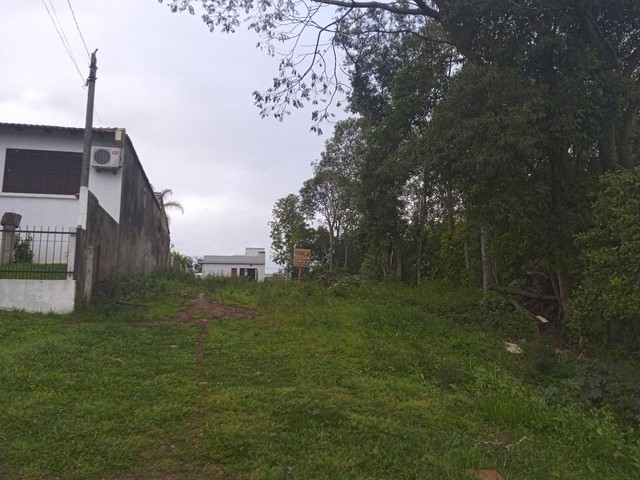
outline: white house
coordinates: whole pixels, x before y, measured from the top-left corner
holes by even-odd
[[[263,281],[265,278],[265,268],[266,256],[264,248],[255,248],[247,247],[244,255],[219,256],[215,255],[207,255],[203,257],[202,266],[202,275],[205,276],[211,275],[249,278],[258,281]]]
[[[121,128],[96,128],[92,129],[88,186],[80,187],[84,144],[84,128],[0,123],[0,214],[3,218],[1,233],[7,236],[0,261],[0,274],[12,268],[10,234],[22,240],[29,239],[33,264],[67,264],[67,280],[19,280],[0,275],[0,308],[20,308],[37,311],[70,311],[76,299],[90,298],[92,289],[100,283],[113,282],[131,272],[143,274],[168,265],[170,239],[168,225],[162,202],[156,197],[128,135]],[[5,218],[13,218],[18,224],[5,225]],[[62,287],[66,301],[59,307]]]

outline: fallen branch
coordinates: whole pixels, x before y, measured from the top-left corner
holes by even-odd
[[[513,299],[508,297],[504,294],[500,294],[505,298],[518,310],[527,316],[533,323],[535,330],[536,336],[540,337],[540,324],[542,323],[537,317],[537,316],[528,310]]]
[[[516,288],[504,287],[497,285],[490,285],[488,288],[491,290],[501,293],[509,295],[516,295],[524,297],[538,300],[547,301],[558,302],[558,298],[554,295],[539,294],[534,292],[518,289]]]

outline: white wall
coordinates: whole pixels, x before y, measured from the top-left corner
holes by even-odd
[[[263,281],[265,278],[265,264],[266,256],[264,248],[257,248],[249,247],[245,249],[245,255],[233,255],[229,256],[215,255],[204,256],[202,266],[202,276],[210,275],[227,276],[231,276],[232,269],[237,268],[239,277],[241,268],[255,268],[257,271],[257,281]]]
[[[9,193],[1,192],[7,150],[12,148],[38,150],[73,152],[83,153],[83,134],[76,130],[53,129],[49,134],[39,127],[25,127],[21,132],[11,129],[0,129],[0,216],[5,212],[14,212],[22,215],[21,226],[52,227],[75,227],[78,222],[79,201],[74,195],[52,195]],[[122,177],[122,169],[118,169],[115,174],[110,171],[98,171],[91,166],[89,174],[89,189],[98,199],[102,207],[119,223]],[[99,139],[94,139],[94,145],[99,146]]]
[[[251,265],[242,263],[234,264],[207,264],[203,263],[202,268],[202,275],[205,276],[210,275],[231,277],[232,272],[232,268],[236,268],[239,276],[241,268],[255,268],[256,270],[257,281],[263,281],[265,278],[265,266],[256,264]]]
[[[89,189],[97,198],[102,208],[114,219],[116,223],[120,222],[121,193],[122,189],[122,168],[111,170],[98,170],[94,167],[90,167],[89,178]],[[94,139],[93,146],[100,146],[100,139]],[[124,160],[124,149],[122,149],[122,157]]]
[[[14,309],[45,313],[51,312],[58,313],[68,313],[73,311],[74,305],[76,282],[72,280],[19,280],[13,279],[9,280],[3,279],[0,283],[0,309]]]

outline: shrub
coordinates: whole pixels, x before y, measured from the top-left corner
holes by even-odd
[[[583,340],[610,346],[620,345],[632,350],[640,349],[640,326],[637,321],[640,315],[640,168],[603,174],[593,205],[593,226],[585,233],[578,236],[577,243],[581,248],[582,282],[572,299],[568,325],[572,332]]]
[[[24,239],[19,235],[21,234],[16,234],[14,246],[14,262],[19,263],[31,263],[33,259],[34,253],[33,255],[32,244],[33,240],[31,235],[26,234]]]

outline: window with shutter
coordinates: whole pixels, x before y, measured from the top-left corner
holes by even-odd
[[[2,192],[46,194],[73,195],[79,193],[82,158],[82,154],[74,152],[62,152],[16,149],[6,149],[5,167]]]

